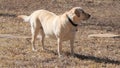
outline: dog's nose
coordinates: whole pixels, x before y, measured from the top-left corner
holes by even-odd
[[[92,15],[88,14],[88,18],[92,17],[90,16]]]

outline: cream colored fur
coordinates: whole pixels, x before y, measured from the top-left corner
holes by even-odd
[[[66,12],[61,15],[57,15],[53,13],[46,10],[40,10],[34,11],[30,16],[22,15],[17,16],[23,19],[24,19],[25,22],[30,22],[31,26],[32,39],[31,43],[32,41],[32,49],[35,50],[36,50],[35,46],[34,43],[35,45],[35,40],[38,34],[40,34],[41,38],[41,40],[43,48],[44,50],[44,40],[45,36],[47,36],[51,38],[56,39],[58,44],[58,55],[61,56],[62,44],[63,41],[67,41],[68,39],[70,41],[71,53],[74,54],[74,50],[72,49],[74,49],[73,42],[74,44],[75,35],[77,27],[73,26],[68,19],[66,15],[68,15],[73,22],[77,24],[78,24],[82,21],[80,20],[86,20],[91,16],[88,13],[84,12],[82,8],[80,7],[75,7],[73,8],[69,11]]]

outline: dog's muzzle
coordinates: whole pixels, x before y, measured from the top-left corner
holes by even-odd
[[[89,14],[85,14],[85,18],[82,20],[87,20],[92,16]]]

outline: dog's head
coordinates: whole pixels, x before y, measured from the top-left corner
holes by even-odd
[[[81,20],[85,20],[89,19],[91,15],[87,13],[80,7],[74,7],[76,8],[72,8],[68,13],[68,15],[72,18],[74,22],[80,22]]]

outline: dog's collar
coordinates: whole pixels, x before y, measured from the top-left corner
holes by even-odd
[[[79,25],[77,24],[76,24],[72,21],[68,15],[66,15],[69,21],[73,26],[77,27]]]

